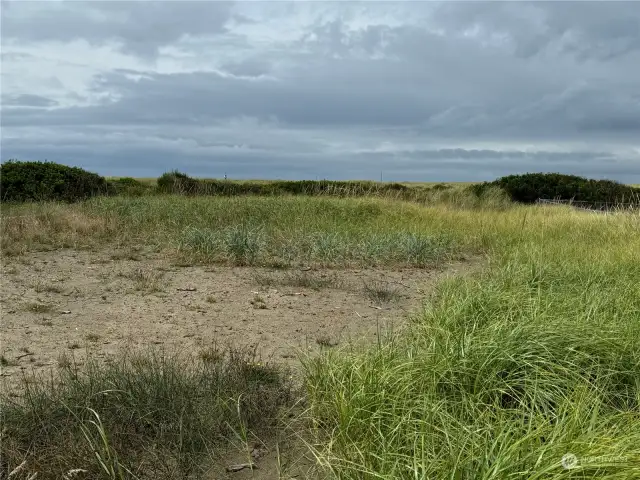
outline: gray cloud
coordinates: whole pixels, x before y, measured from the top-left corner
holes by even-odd
[[[476,28],[484,39],[500,36],[507,40],[506,44],[519,56],[527,57],[548,53],[561,52],[573,55],[580,60],[594,59],[609,60],[640,49],[640,3],[627,1],[604,1],[595,2],[583,2],[579,5],[568,2],[538,2],[534,3],[512,2],[481,2],[465,3],[453,2],[445,4],[437,10],[436,17],[440,24],[458,34]]]
[[[640,3],[523,3],[338,3],[94,2],[11,2],[3,12],[3,102],[2,115],[3,155],[76,162],[110,174],[122,169],[155,175],[168,168],[182,168],[194,174],[217,175],[221,167],[236,176],[378,178],[380,169],[397,179],[456,180],[489,178],[498,174],[541,169],[640,181]]]
[[[112,41],[120,43],[123,51],[146,57],[155,57],[161,47],[169,45],[186,35],[196,36],[217,34],[225,31],[225,24],[230,18],[232,3],[223,1],[116,1],[57,2],[41,1],[26,2],[17,0],[3,2],[3,39],[13,39],[27,42],[84,40],[94,44],[102,44]]]
[[[8,95],[2,97],[2,105],[12,107],[16,106],[23,107],[51,107],[56,105],[59,103],[54,100],[49,99],[42,96],[31,94],[21,94],[17,95]]]

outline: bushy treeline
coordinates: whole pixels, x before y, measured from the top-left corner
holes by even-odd
[[[584,202],[592,204],[609,203],[640,203],[640,189],[613,181],[589,179],[573,175],[567,175],[555,173],[529,173],[525,174],[505,176],[494,181],[471,186],[475,193],[480,194],[490,187],[498,187],[507,193],[513,201],[524,203],[534,203],[539,199],[548,199],[571,200],[578,202]]]
[[[503,198],[505,193],[513,201],[523,203],[533,203],[540,199],[557,199],[591,203],[640,203],[640,189],[609,180],[596,180],[554,173],[534,173],[506,176],[491,182],[472,185],[466,189],[452,189],[451,185],[439,184],[428,187],[408,187],[399,183],[381,183],[369,181],[332,181],[328,180],[272,181],[236,181],[193,178],[178,171],[168,172],[159,177],[156,185],[141,182],[133,178],[127,177],[108,179],[76,167],[71,167],[50,162],[29,162],[9,161],[0,165],[0,198],[4,201],[78,201],[97,195],[119,195],[138,196],[157,193],[202,196],[287,195],[382,196],[427,203],[439,199],[459,196],[463,194],[476,199],[482,199],[499,193]]]
[[[142,183],[132,178],[122,178],[111,180],[77,167],[72,167],[51,162],[24,162],[11,160],[0,165],[0,197],[2,201],[20,202],[31,201],[58,201],[71,202],[83,200],[90,197],[100,195],[117,195],[121,194],[140,195],[146,192],[150,188]]]
[[[108,182],[105,178],[76,167],[71,167],[50,162],[27,162],[9,161],[0,165],[0,194],[3,201],[42,201],[49,200],[72,201],[81,200],[96,195],[108,194],[110,189]]]
[[[404,192],[410,188],[398,183],[384,184],[365,181],[339,181],[321,180],[317,181],[309,180],[260,182],[256,181],[236,182],[224,180],[204,179],[195,179],[179,172],[175,171],[163,174],[158,180],[157,187],[159,192],[164,193],[195,195],[222,195],[226,196],[245,195],[279,195],[283,194],[306,195],[329,194],[359,196],[377,193],[382,194],[390,192]]]
[[[357,181],[333,181],[325,180],[277,181],[269,182],[249,181],[243,182],[209,179],[197,179],[176,171],[166,173],[158,178],[157,185],[147,184],[130,177],[108,179],[76,167],[71,167],[50,162],[23,162],[11,160],[0,165],[0,198],[4,201],[22,202],[27,201],[77,201],[98,195],[124,195],[137,196],[156,193],[229,196],[248,195],[314,195],[325,194],[351,196],[360,196],[376,194],[401,193],[411,189],[401,184],[379,184],[375,182]]]

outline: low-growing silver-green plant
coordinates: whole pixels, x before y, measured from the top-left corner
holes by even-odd
[[[259,227],[243,224],[229,228],[223,232],[223,242],[226,254],[230,257],[233,262],[238,265],[253,265],[258,261],[265,245],[265,239],[263,229]]]

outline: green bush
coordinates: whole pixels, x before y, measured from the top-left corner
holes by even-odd
[[[356,196],[404,193],[408,191],[408,187],[398,183],[384,184],[378,184],[374,182],[361,181],[299,180],[301,181],[242,182],[208,179],[195,179],[177,171],[173,171],[162,175],[158,180],[158,190],[163,193],[195,195],[212,195],[227,196],[250,195],[321,195]]]
[[[505,176],[494,181],[474,185],[470,187],[475,194],[480,195],[491,187],[499,187],[507,193],[513,201],[524,203],[534,203],[539,199],[549,199],[570,200],[595,204],[602,203],[640,203],[640,189],[609,180],[599,180],[589,179],[577,176],[552,173],[528,173],[526,174]]]
[[[157,188],[160,193],[183,194],[198,194],[198,180],[192,178],[176,170],[163,174],[157,181]]]
[[[140,196],[148,193],[152,191],[152,187],[130,177],[119,177],[121,178],[113,179],[108,181],[111,190],[117,195],[134,196]]]
[[[82,200],[97,195],[113,193],[112,189],[105,178],[76,167],[71,167],[51,162],[24,162],[11,160],[0,165],[0,197],[2,201],[61,201],[72,202]]]

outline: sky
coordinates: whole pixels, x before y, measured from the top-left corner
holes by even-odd
[[[387,181],[480,181],[523,172],[560,172],[640,184],[640,2],[450,2],[400,1],[393,2],[259,1],[1,1],[1,159],[48,160],[81,167],[105,175],[153,177],[174,169],[201,177],[308,179],[383,179]]]

